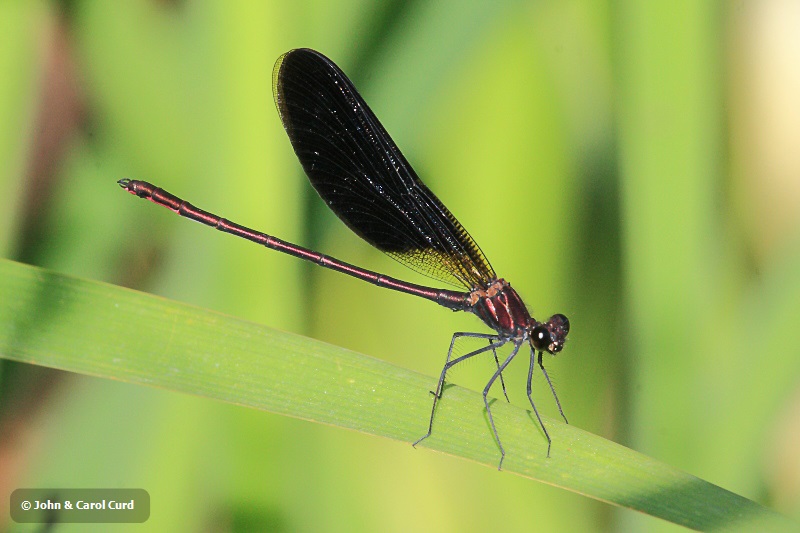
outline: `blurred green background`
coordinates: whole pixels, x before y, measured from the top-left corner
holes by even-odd
[[[220,234],[128,197],[115,183],[122,177],[146,179],[223,216],[380,272],[420,283],[428,282],[361,242],[327,211],[302,174],[273,105],[271,67],[280,54],[297,46],[319,49],[346,71],[421,176],[478,241],[499,275],[511,281],[539,319],[561,311],[571,319],[570,342],[548,366],[570,422],[796,517],[800,516],[800,116],[800,4],[792,0],[725,2],[667,1],[413,2],[248,2],[141,0],[98,2],[0,2],[0,244],[5,257],[78,276],[121,284],[327,341],[433,376],[440,371],[452,331],[484,330],[473,317],[450,313],[422,300],[384,290]],[[19,487],[142,487],[152,495],[152,518],[143,525],[115,526],[114,531],[662,531],[676,527],[472,463],[391,441],[188,396],[4,362],[0,376],[0,530],[38,531],[8,522],[8,493]],[[490,358],[453,370],[450,380],[480,390],[494,365]],[[526,364],[516,363],[505,376],[511,400],[524,407]],[[535,397],[546,414],[558,416],[545,383],[539,379]],[[113,530],[107,526],[62,525],[56,531]]]

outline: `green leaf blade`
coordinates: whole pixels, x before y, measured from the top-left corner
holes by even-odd
[[[414,442],[426,429],[435,379],[381,361],[321,342],[150,295],[97,282],[73,278],[0,259],[0,355],[8,359],[88,375],[173,390],[407,442]],[[753,527],[790,530],[782,517],[754,502],[619,445],[553,419],[544,419],[553,440],[550,459],[546,457],[546,439],[529,411],[499,400],[491,406],[506,452],[504,470],[695,529],[710,530],[756,523]],[[457,386],[448,386],[438,409],[433,434],[422,446],[496,467],[500,452],[493,438],[480,394]]]

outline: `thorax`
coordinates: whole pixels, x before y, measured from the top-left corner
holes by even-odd
[[[469,295],[468,302],[473,312],[490,327],[502,335],[517,336],[523,335],[530,324],[532,319],[525,305],[515,290],[504,279],[498,279],[485,288],[474,289]]]

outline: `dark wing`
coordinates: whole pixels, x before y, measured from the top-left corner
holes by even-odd
[[[337,216],[360,237],[405,265],[428,276],[470,289],[484,285],[497,276],[474,240],[444,205],[421,181],[346,75],[328,57],[309,49],[297,49],[284,54],[276,63],[273,75],[273,89],[280,116],[295,151],[313,186]]]

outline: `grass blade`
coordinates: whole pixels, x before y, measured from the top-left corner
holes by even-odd
[[[435,379],[362,355],[317,341],[169,300],[98,282],[74,278],[0,259],[0,356],[16,361],[199,395],[245,406],[409,442],[424,433]],[[507,451],[504,470],[699,530],[758,528],[790,530],[782,517],[756,503],[607,440],[551,419],[545,419],[554,441],[550,459],[545,457],[546,442],[529,411],[498,401],[492,408]],[[478,392],[449,386],[440,405],[433,436],[425,442],[430,448],[495,467],[499,457]]]

